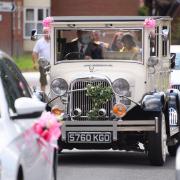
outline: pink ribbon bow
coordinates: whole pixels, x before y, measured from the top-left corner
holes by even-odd
[[[61,125],[57,120],[57,118],[53,114],[49,112],[44,112],[46,113],[43,113],[37,122],[33,125],[33,129],[36,134],[37,134],[47,142],[51,143],[52,141],[57,140],[58,140],[58,139],[61,135],[60,127]]]
[[[155,28],[156,24],[156,21],[154,19],[150,18],[146,18],[144,22],[144,27],[147,28]]]

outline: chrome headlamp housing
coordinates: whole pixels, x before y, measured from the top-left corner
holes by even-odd
[[[58,79],[54,79],[51,84],[51,89],[53,92],[55,94],[59,96],[61,96],[65,95],[68,89],[68,84],[65,80],[61,78],[56,78]]]
[[[115,93],[117,93],[119,95],[126,96],[130,96],[130,91],[129,93],[130,86],[127,80],[126,80],[122,78],[118,78],[120,79],[116,79],[112,84],[113,89]]]

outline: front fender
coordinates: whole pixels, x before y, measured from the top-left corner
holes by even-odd
[[[5,148],[5,149],[2,153],[1,159],[2,167],[2,180],[6,179],[7,180],[16,180],[17,178],[18,169],[20,165],[20,163],[22,163],[20,159],[21,159],[20,156],[20,152],[16,151],[16,148]]]
[[[158,93],[153,93],[145,95],[142,100],[142,109],[145,111],[152,111],[156,112],[160,111],[159,112],[163,110],[165,106],[165,94],[162,92]]]

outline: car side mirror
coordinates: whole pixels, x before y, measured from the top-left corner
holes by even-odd
[[[35,113],[39,112],[43,112],[45,110],[46,104],[46,103],[40,101],[36,98],[22,97],[17,99],[16,99],[14,104],[16,111],[18,115],[26,115]]]
[[[170,65],[171,69],[174,69],[175,67],[175,65],[176,53],[171,53],[170,61]]]
[[[31,39],[32,41],[36,41],[37,39],[37,30],[35,29],[34,28],[31,32]]]

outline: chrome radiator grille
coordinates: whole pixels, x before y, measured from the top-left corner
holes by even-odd
[[[74,120],[88,120],[88,118],[87,114],[92,108],[92,102],[90,97],[86,96],[86,90],[81,90],[83,91],[73,91],[70,98],[71,98],[70,103],[71,101],[70,107],[71,105],[71,114]],[[102,87],[106,87],[110,86],[108,82],[109,81],[103,80],[95,80],[91,81],[87,80],[78,80],[75,82],[73,82],[71,89],[74,90],[86,88],[88,84],[93,84],[91,85],[96,86],[100,84],[101,84]],[[110,101],[100,107],[105,109],[107,113],[106,112],[106,117],[99,117],[98,120],[104,120],[109,119],[111,113],[112,107],[112,101]],[[82,110],[82,112],[81,116],[78,117],[74,117],[73,114],[73,110],[75,109],[78,108]]]
[[[176,89],[180,90],[180,85],[172,85],[173,90],[174,89]]]

